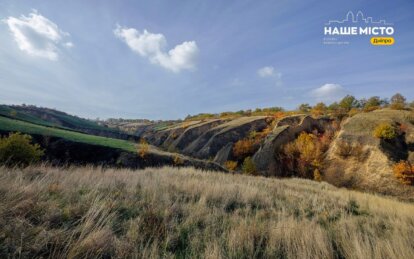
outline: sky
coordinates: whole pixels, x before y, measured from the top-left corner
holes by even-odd
[[[361,98],[373,96],[390,97],[398,91],[410,100],[414,100],[414,0],[351,0],[347,1],[329,0],[316,0],[223,1],[215,0],[93,1],[62,1],[58,0],[8,1],[0,0],[0,104],[29,104],[56,109],[87,118],[120,118],[176,119],[200,113],[213,113],[279,106],[292,110],[302,103],[333,102],[348,94]],[[349,36],[349,44],[323,44],[324,26],[330,20],[344,19],[349,10],[356,13],[360,11],[376,20],[385,20],[393,25],[395,42],[393,46],[372,46],[369,36]]]

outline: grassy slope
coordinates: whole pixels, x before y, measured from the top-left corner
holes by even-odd
[[[119,132],[115,129],[107,128],[88,120],[63,113],[64,112],[55,111],[48,109],[43,109],[42,112],[43,114],[47,114],[56,118],[60,121],[73,126],[69,128],[84,129],[99,130],[105,132]],[[30,112],[26,111],[24,107],[11,107],[4,105],[0,105],[0,114],[7,117],[44,126],[52,127],[56,127],[66,129],[68,127],[64,127],[56,123],[48,121],[32,114]]]
[[[86,257],[147,258],[171,257],[192,258],[394,258],[414,258],[414,205],[386,198],[336,188],[328,184],[296,179],[283,180],[197,171],[193,169],[162,168],[137,171],[87,168],[75,168],[65,169],[41,167],[28,168],[23,170],[0,168],[0,191],[2,195],[0,202],[0,257],[59,257],[80,258]]]
[[[80,142],[89,144],[100,145],[115,148],[123,149],[129,151],[135,151],[136,149],[134,143],[124,140],[103,137],[85,134],[67,130],[42,126],[22,121],[16,120],[11,119],[0,116],[0,130],[9,131],[18,131],[23,133],[32,134],[36,134],[64,138],[71,141]]]

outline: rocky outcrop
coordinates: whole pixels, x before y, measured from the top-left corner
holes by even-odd
[[[244,117],[236,119],[230,121],[210,129],[204,133],[190,144],[190,145],[182,151],[185,153],[199,158],[203,158],[205,159],[214,157],[220,149],[221,149],[225,146],[230,142],[235,142],[248,136],[250,132],[255,131],[261,131],[268,126],[266,116],[254,116],[252,117]]]
[[[221,149],[217,153],[213,161],[221,165],[224,165],[226,161],[231,160],[233,160],[233,142],[229,142]]]
[[[282,172],[275,155],[278,149],[283,147],[287,143],[294,140],[302,132],[310,132],[316,129],[321,132],[324,131],[324,126],[329,120],[318,120],[306,115],[296,115],[294,116],[290,116],[280,119],[270,134],[266,138],[263,143],[253,157],[253,161],[256,165],[256,169],[263,175],[268,176],[280,176],[284,172]]]
[[[324,179],[334,185],[348,187],[391,195],[396,195],[410,200],[414,200],[414,187],[404,186],[393,176],[393,165],[400,160],[407,160],[411,163],[414,163],[414,130],[413,123],[414,116],[412,112],[383,109],[372,112],[358,114],[346,120],[343,124],[341,130],[329,149],[325,160]],[[373,132],[376,126],[385,122],[392,124],[399,128],[403,128],[398,137],[392,140],[382,140],[374,137]]]

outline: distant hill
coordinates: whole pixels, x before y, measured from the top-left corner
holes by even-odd
[[[43,126],[63,129],[76,131],[93,135],[124,139],[137,138],[132,135],[128,134],[117,129],[101,125],[94,121],[89,120],[68,114],[64,112],[48,108],[38,107],[30,105],[15,106],[7,105],[0,105],[0,116],[31,123],[34,124]]]

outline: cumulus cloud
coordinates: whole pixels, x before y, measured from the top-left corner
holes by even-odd
[[[2,21],[7,24],[11,33],[19,48],[21,50],[32,56],[44,58],[51,60],[57,60],[59,55],[58,53],[60,44],[69,48],[74,46],[72,42],[67,42],[66,38],[70,37],[69,33],[63,31],[53,22],[40,14],[35,9],[27,16],[22,15],[18,18],[10,16]]]
[[[267,77],[274,77],[281,78],[281,73],[276,71],[273,66],[266,66],[261,68],[257,71],[257,72],[259,76],[264,78]]]
[[[114,32],[115,36],[125,42],[131,50],[143,57],[148,58],[151,63],[159,65],[174,72],[179,72],[182,70],[195,70],[197,58],[199,50],[195,41],[186,41],[176,46],[167,52],[166,50],[167,42],[163,34],[159,34],[151,33],[146,30],[141,32],[133,28],[122,27],[118,25]]]
[[[311,96],[315,98],[316,100],[321,101],[334,101],[339,99],[345,95],[346,95],[346,91],[345,90],[341,85],[337,84],[328,83],[323,85],[322,86],[311,91]]]

